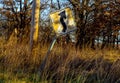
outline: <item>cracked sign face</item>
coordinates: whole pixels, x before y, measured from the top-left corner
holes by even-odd
[[[56,33],[58,34],[63,32],[67,32],[65,31],[75,28],[76,24],[75,25],[74,17],[72,11],[68,6],[67,8],[63,9],[62,10],[51,13],[50,16],[52,23],[53,28]]]

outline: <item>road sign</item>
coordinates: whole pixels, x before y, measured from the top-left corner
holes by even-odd
[[[71,9],[68,7],[67,8],[54,12],[50,14],[50,19],[51,17],[52,24],[54,31],[58,34],[63,33],[69,30],[70,29],[71,29],[75,28],[76,24],[75,23],[74,16]]]
[[[65,9],[51,13],[50,16],[50,17],[52,21],[52,25],[54,30],[57,34],[53,39],[53,41],[52,41],[50,46],[47,52],[45,57],[44,58],[44,59],[41,64],[39,69],[39,73],[40,77],[43,71],[47,60],[50,52],[52,49],[56,41],[57,37],[64,35],[69,34],[72,41],[72,42],[76,42],[75,39],[76,41],[75,36],[75,34],[74,34],[77,29],[75,26],[74,18],[72,12],[70,8],[65,8]]]

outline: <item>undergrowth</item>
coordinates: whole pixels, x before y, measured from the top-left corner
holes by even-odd
[[[64,45],[64,46],[57,43],[55,45],[48,57],[45,67],[41,75],[38,74],[40,65],[43,60],[43,59],[45,56],[49,46],[49,44],[41,44],[39,43],[33,50],[33,51],[32,55],[29,49],[29,44],[20,43],[14,42],[17,40],[15,39],[7,42],[2,39],[0,39],[0,83],[120,83],[120,50],[110,49],[97,49],[97,48],[94,50],[89,48],[85,48],[81,50],[79,49],[75,49],[74,45],[68,44],[70,45]]]

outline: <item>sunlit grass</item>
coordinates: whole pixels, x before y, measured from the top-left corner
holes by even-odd
[[[40,66],[41,62],[45,56],[49,46],[48,44],[42,44],[41,46],[40,42],[33,50],[32,55],[29,48],[29,44],[19,43],[18,44],[15,38],[7,42],[1,39],[0,40],[0,83],[54,83],[52,82],[61,83],[106,83],[110,82],[112,83],[114,82],[119,83],[120,81],[120,60],[119,62],[120,56],[120,50],[110,49],[98,49],[98,48],[94,50],[90,48],[85,48],[81,50],[77,49],[72,45],[71,44],[62,46],[62,45],[56,43],[54,47],[49,55],[45,68],[42,75],[40,77],[38,74],[38,70]]]

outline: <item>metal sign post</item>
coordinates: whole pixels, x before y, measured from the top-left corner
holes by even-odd
[[[55,44],[56,41],[58,37],[69,34],[71,34],[77,30],[78,29],[74,26],[76,25],[74,21],[74,16],[73,18],[72,10],[71,9],[67,7],[68,8],[62,9],[62,10],[51,13],[50,16],[52,23],[53,29],[56,33],[57,34],[53,39],[47,52],[40,66],[39,71],[39,75],[41,76],[45,67],[48,57],[52,49]],[[74,40],[75,36],[73,39],[73,35],[72,34],[71,40],[76,41]]]
[[[39,71],[39,75],[41,76],[45,67],[48,57],[52,49],[55,44],[56,41],[58,37],[69,34],[72,32],[76,31],[78,29],[74,29],[72,30],[71,30],[67,32],[60,34],[59,35],[54,37],[47,52],[46,55],[43,60],[40,66]]]
[[[52,41],[48,50],[45,57],[44,58],[40,66],[39,71],[40,76],[41,75],[44,69],[48,56],[50,53],[56,41],[57,37],[55,36]]]

